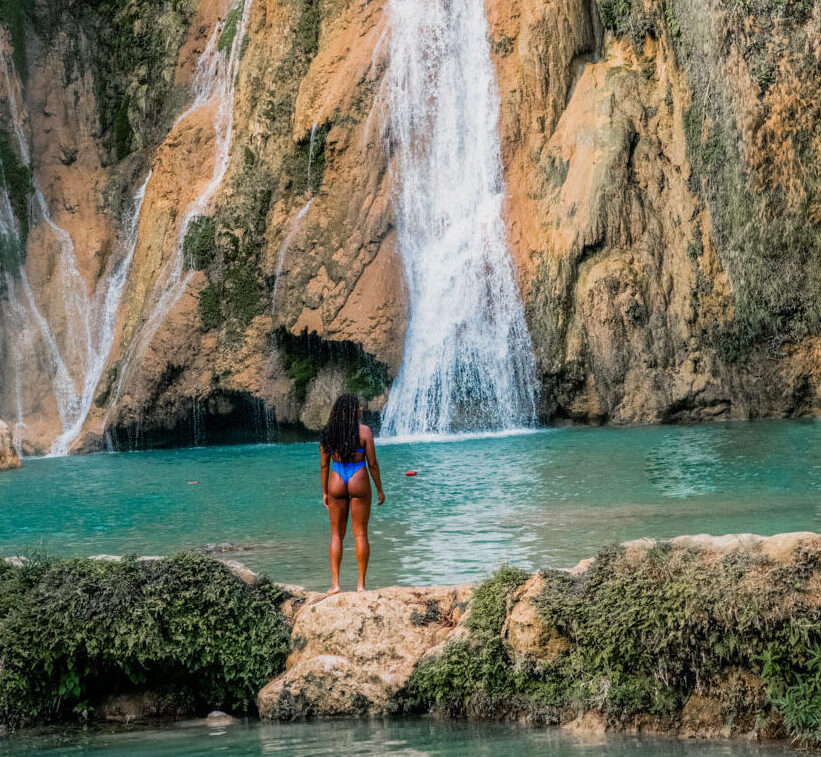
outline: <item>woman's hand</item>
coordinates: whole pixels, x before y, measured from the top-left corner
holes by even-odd
[[[329,510],[329,504],[328,499],[329,501],[329,496],[326,492],[323,495],[323,504],[325,508]]]
[[[378,506],[380,506],[384,504],[385,500],[385,496],[384,492],[380,490],[379,492],[378,490]]]

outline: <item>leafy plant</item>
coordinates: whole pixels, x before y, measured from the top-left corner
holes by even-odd
[[[279,608],[284,592],[264,577],[249,585],[242,582],[222,563],[198,554],[182,554],[162,560],[143,562],[131,557],[118,562],[79,559],[65,560],[33,556],[20,568],[0,562],[0,723],[13,724],[71,718],[90,710],[109,695],[148,690],[165,698],[172,708],[202,713],[213,706],[241,713],[254,711],[257,691],[265,682],[283,669],[288,646],[288,626]]]
[[[219,52],[230,52],[234,42],[242,16],[244,8],[244,1],[240,1],[227,12],[222,32],[217,43],[217,48]]]

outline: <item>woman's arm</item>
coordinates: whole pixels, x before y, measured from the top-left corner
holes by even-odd
[[[382,505],[385,501],[385,495],[382,489],[380,470],[376,456],[374,440],[372,432],[367,426],[363,426],[360,433],[365,445],[365,452],[369,470],[377,490],[378,500],[378,505]]]
[[[327,509],[329,508],[328,497],[328,485],[330,469],[330,457],[320,443],[321,469],[321,478],[323,497],[323,504]]]

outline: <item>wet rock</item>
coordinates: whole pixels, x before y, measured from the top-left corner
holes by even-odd
[[[21,462],[14,446],[14,441],[12,431],[9,425],[0,419],[0,471],[4,470],[15,469],[21,467]]]
[[[371,715],[387,712],[392,698],[408,680],[420,658],[430,649],[446,639],[459,622],[472,592],[471,587],[431,587],[422,589],[396,587],[358,593],[344,593],[305,603],[296,611],[292,635],[294,650],[289,658],[285,672],[262,689],[259,696],[260,715],[267,718],[290,719],[324,715]]]
[[[502,637],[507,641],[513,660],[517,663],[549,663],[569,647],[568,641],[554,629],[543,622],[533,602],[543,590],[544,580],[540,574],[535,574],[515,592],[512,599],[513,603],[502,630]]]
[[[211,727],[224,727],[232,725],[238,722],[236,718],[222,711],[214,710],[208,714],[205,720],[207,725]]]

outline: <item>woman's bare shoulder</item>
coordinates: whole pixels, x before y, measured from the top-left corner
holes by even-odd
[[[364,441],[371,439],[373,439],[373,435],[372,431],[369,426],[360,423],[359,427],[359,431],[360,439]]]

